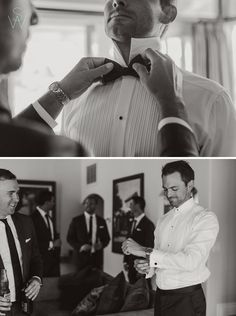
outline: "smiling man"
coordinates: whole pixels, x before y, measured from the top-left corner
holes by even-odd
[[[185,316],[195,315],[202,316],[206,316],[206,304],[204,295],[201,284],[209,278],[210,272],[207,266],[207,261],[211,250],[215,242],[219,229],[218,221],[214,213],[205,209],[194,201],[193,197],[194,179],[194,172],[190,165],[184,161],[175,161],[165,165],[162,170],[162,181],[164,193],[172,208],[168,213],[164,215],[158,220],[154,234],[155,239],[154,244],[154,248],[146,248],[139,245],[134,240],[130,239],[123,243],[122,247],[124,254],[139,256],[147,259],[138,259],[135,263],[136,270],[141,273],[147,274],[147,278],[155,275],[157,288],[155,303],[155,316],[174,316],[178,315]]]
[[[15,213],[15,209],[19,201],[19,187],[15,175],[9,171],[4,169],[0,169],[0,241],[0,269],[6,269],[9,282],[10,295],[11,299],[9,302],[8,298],[0,297],[0,315],[22,316],[25,315],[21,309],[21,292],[24,286],[25,288],[26,296],[33,301],[36,298],[40,290],[42,274],[42,261],[39,252],[33,224],[29,217]]]
[[[95,83],[78,99],[73,101],[65,107],[63,119],[63,133],[67,136],[80,142],[89,154],[96,156],[158,156],[158,125],[161,119],[158,100],[150,93],[135,74],[130,70],[134,58],[149,48],[160,51],[160,39],[169,24],[175,19],[177,12],[174,0],[105,0],[104,17],[106,34],[113,41],[113,59],[121,66],[126,68],[121,75],[112,77],[111,81],[105,79],[106,85]],[[230,98],[223,87],[212,81],[182,70],[183,80],[183,98],[188,114],[191,126],[195,133],[201,156],[236,156],[235,138],[236,134],[236,120],[235,111]]]

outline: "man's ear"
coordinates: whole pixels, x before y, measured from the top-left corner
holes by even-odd
[[[168,24],[174,21],[177,15],[177,8],[173,5],[168,5],[166,6],[162,9],[162,11],[160,17],[160,22],[164,24]]]
[[[190,192],[192,192],[194,185],[194,181],[192,180],[190,180],[187,185],[189,193]]]

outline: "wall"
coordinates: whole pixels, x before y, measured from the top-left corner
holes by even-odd
[[[1,159],[0,164],[0,168],[5,168],[10,170],[20,179],[31,180],[35,180],[56,181],[57,189],[57,228],[61,235],[62,243],[62,255],[68,254],[69,246],[66,241],[66,235],[71,218],[77,215],[80,202],[81,191],[80,190],[81,173],[80,168],[80,162],[75,160],[39,159],[32,159],[28,160],[24,159]]]
[[[100,195],[104,198],[104,217],[111,219],[112,215],[112,180],[143,172],[145,174],[144,179],[145,186],[144,190],[145,198],[147,202],[146,212],[148,217],[156,224],[157,219],[162,213],[162,198],[159,196],[162,189],[161,176],[161,168],[168,160],[141,159],[143,160],[121,160],[113,159],[103,160],[82,160],[82,181],[81,190],[82,198],[91,193],[96,193]],[[190,162],[196,173],[196,186],[199,191],[199,195],[202,205],[208,207],[208,200],[209,182],[208,178],[209,170],[209,161],[205,160],[194,160]],[[121,271],[122,267],[123,255],[111,253],[111,242],[107,248],[106,247],[104,258],[104,267],[105,271],[113,275],[115,275]],[[86,166],[95,162],[97,163],[97,183],[86,185],[85,181],[86,177]],[[112,222],[110,220],[108,225],[111,236],[112,230]]]
[[[216,214],[218,218],[220,226],[220,230],[217,241],[213,249],[209,262],[208,262],[212,275],[207,283],[207,289],[208,307],[207,316],[217,316],[216,310],[217,304],[236,302],[236,248],[235,244],[236,236],[236,231],[235,227],[236,221],[236,214],[235,210],[236,204],[236,160],[213,160],[211,164],[210,197],[210,207]]]

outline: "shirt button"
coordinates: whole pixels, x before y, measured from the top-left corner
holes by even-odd
[[[123,120],[123,116],[119,116],[119,120]]]
[[[157,263],[155,261],[154,265],[157,266]]]

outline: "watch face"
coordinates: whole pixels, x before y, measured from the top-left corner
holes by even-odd
[[[55,82],[53,82],[49,87],[49,89],[53,91],[57,91],[58,89],[58,84]]]

